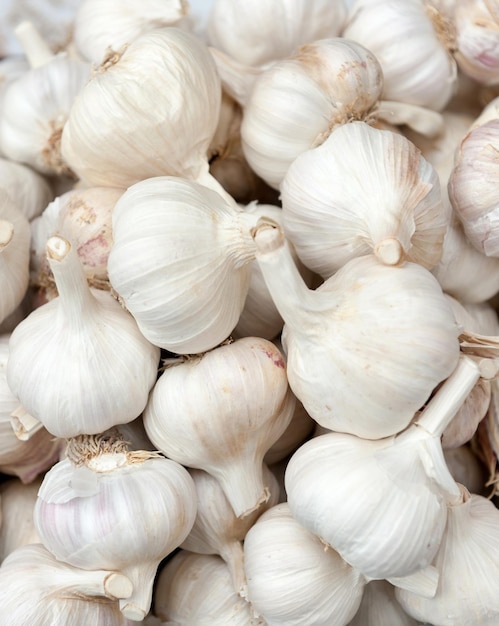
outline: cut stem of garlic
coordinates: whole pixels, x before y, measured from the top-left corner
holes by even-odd
[[[28,21],[22,21],[14,30],[15,34],[20,42],[31,68],[39,67],[46,64],[54,58],[54,54],[46,42],[39,33],[32,22]]]

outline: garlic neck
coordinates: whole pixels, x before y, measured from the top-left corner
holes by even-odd
[[[15,29],[15,33],[18,39],[32,69],[42,66],[51,61],[55,56],[49,47],[31,22],[27,21],[22,21]]]

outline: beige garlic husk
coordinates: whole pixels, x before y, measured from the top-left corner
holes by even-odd
[[[64,447],[64,442],[53,437],[45,428],[39,428],[35,420],[33,431],[28,434],[24,429],[16,429],[16,415],[21,413],[24,417],[25,412],[18,399],[11,390],[7,382],[6,373],[9,356],[9,343],[10,335],[0,335],[0,472],[19,477],[23,483],[28,484],[35,480],[37,476],[51,467],[58,459],[61,451]]]
[[[29,222],[17,206],[15,202],[4,189],[0,189],[0,290],[1,294],[0,301],[0,323],[13,313],[21,303],[28,289],[29,275],[29,259],[30,231]]]
[[[272,2],[261,0],[252,0],[242,5],[235,0],[216,0],[212,5],[207,24],[207,34],[211,45],[227,54],[239,62],[248,66],[261,66],[291,55],[298,46],[327,37],[335,37],[340,35],[346,15],[346,6],[343,0],[279,0]]]
[[[40,543],[40,539],[34,527],[33,512],[42,478],[38,478],[30,484],[24,484],[17,478],[5,481],[0,486],[0,563],[14,550],[22,546],[34,543]]]
[[[485,85],[497,85],[499,81],[499,12],[496,0],[456,0],[454,12],[454,19],[456,34],[456,48],[454,56],[461,71],[479,83]]]
[[[499,199],[495,182],[498,170],[496,148],[499,137],[499,119],[495,119],[474,128],[464,137],[456,153],[454,165],[448,184],[449,198],[463,225],[464,230],[471,243],[477,250],[490,257],[499,257],[499,230],[497,226],[497,219]]]
[[[418,620],[431,623],[438,626],[494,626],[499,620],[499,602],[496,583],[499,574],[498,568],[499,512],[492,502],[483,496],[471,494],[461,485],[461,500],[449,506],[446,527],[439,550],[433,562],[439,573],[439,584],[434,598],[423,598],[406,590],[396,590],[396,597],[406,612]]]
[[[452,19],[425,0],[406,0],[400,3],[387,3],[382,0],[354,0],[349,9],[346,24],[342,35],[363,45],[374,53],[381,64],[384,80],[383,99],[417,105],[438,111],[443,109],[452,96],[457,84],[457,66],[452,54],[455,45]],[[392,33],[390,37],[385,36],[387,32]]]
[[[481,375],[479,366],[469,357],[463,356],[452,374],[428,403],[413,425],[397,436],[373,441],[346,434],[333,432],[316,437],[301,446],[288,463],[285,475],[285,484],[291,513],[300,524],[321,538],[341,555],[346,561],[370,579],[386,579],[398,586],[416,585],[417,593],[430,596],[434,594],[437,578],[430,565],[438,550],[446,523],[448,503],[458,500],[460,492],[445,463],[440,442],[441,434]]]
[[[140,332],[134,320],[108,292],[89,287],[75,248],[64,237],[54,236],[47,241],[47,253],[59,296],[36,309],[16,327],[10,337],[9,346],[10,352],[7,368],[7,378],[10,389],[30,415],[41,422],[56,437],[73,437],[80,434],[97,434],[117,424],[129,422],[139,416],[146,404],[149,391],[156,379],[160,353]]]
[[[145,0],[138,4],[132,0],[83,0],[79,5],[74,20],[73,38],[77,50],[85,59],[98,64],[102,61],[108,48],[119,50],[122,46],[129,44],[142,34],[148,31],[163,27],[176,25],[188,12],[189,8],[186,0]]]
[[[38,543],[20,547],[7,557],[0,568],[0,602],[2,607],[1,626],[50,626],[61,623],[61,618],[65,626],[80,626],[84,624],[106,624],[106,626],[132,626],[137,623],[124,617],[119,608],[118,598],[127,597],[131,592],[131,583],[123,574],[103,569],[88,571],[73,567],[56,559],[42,544]],[[18,601],[21,594],[23,601]]]
[[[273,340],[281,333],[284,322],[272,299],[257,261],[253,260],[251,264],[251,276],[247,294],[241,314],[232,334],[234,338],[249,336],[261,337],[266,339]],[[282,227],[283,221],[283,212],[281,208],[274,205],[253,202],[245,207],[245,211],[255,217],[255,222],[260,217],[270,218]],[[300,260],[293,246],[291,246],[291,252],[303,278],[308,285],[312,285],[312,272]]]
[[[9,85],[3,98],[2,115],[0,122],[0,142],[2,151],[9,159],[27,164],[42,174],[58,175],[71,173],[69,166],[61,155],[61,133],[71,108],[75,99],[89,78],[90,70],[89,64],[70,58],[63,54],[53,55],[30,24],[23,23],[20,27],[26,52],[32,68]]]
[[[294,519],[286,503],[280,503],[264,513],[246,535],[244,546],[244,559],[248,588],[248,599],[257,615],[261,615],[269,626],[285,625],[290,626],[327,626],[333,623],[337,626],[345,626],[355,614],[360,604],[366,580],[363,576],[342,559],[336,551],[327,546],[323,542]]]
[[[249,230],[259,217],[246,211],[204,186],[188,180],[172,176],[151,178],[131,186],[114,206],[112,228],[114,242],[108,258],[109,281],[122,302],[134,317],[142,333],[153,344],[179,354],[193,354],[208,350],[226,340],[236,325],[244,305],[250,282],[250,263],[254,258],[254,246]]]
[[[450,472],[456,482],[463,485],[472,493],[483,495],[488,495],[484,493],[487,479],[485,467],[478,458],[469,445],[465,444],[456,448],[443,450],[445,461]]]
[[[40,215],[54,196],[50,186],[44,177],[31,168],[21,163],[2,158],[0,158],[0,180],[2,180],[2,186],[25,217],[29,221]]]
[[[229,568],[235,592],[246,598],[246,579],[244,569],[243,541],[248,531],[265,511],[279,502],[279,485],[275,476],[265,465],[263,471],[264,481],[269,491],[269,499],[249,514],[241,518],[236,516],[221,487],[219,481],[203,470],[193,469],[188,470],[195,484],[197,496],[197,513],[195,522],[189,534],[180,547],[188,551],[200,554],[212,554],[221,556]]]
[[[114,206],[125,190],[108,187],[98,187],[71,190],[56,198],[46,207],[42,214],[31,223],[32,240],[31,244],[30,271],[33,284],[43,287],[50,298],[57,296],[57,291],[46,254],[46,244],[48,239],[55,234],[62,236],[69,240],[75,248],[90,286],[102,289],[110,289],[107,271],[107,260],[113,243],[112,228],[112,214]]]
[[[353,620],[347,626],[378,626],[391,624],[399,626],[418,626],[418,623],[405,612],[395,598],[394,587],[386,581],[382,580],[372,580],[365,586],[360,607]]]
[[[160,619],[162,625],[201,626],[220,624],[227,626],[264,626],[264,621],[253,620],[251,605],[239,596],[234,589],[229,569],[225,562],[218,556],[196,554],[181,550],[169,560],[159,574],[155,588],[154,605],[154,615]]]
[[[188,178],[213,187],[223,194],[223,189],[209,173],[207,151],[218,122],[221,97],[221,85],[215,64],[208,52],[206,45],[197,37],[176,27],[166,27],[145,33],[123,48],[109,53],[76,99],[62,135],[62,151],[64,158],[83,181],[89,186],[109,186],[125,188],[147,178],[168,175]]]
[[[441,199],[439,179],[434,169],[413,144],[400,134],[374,128],[363,122],[353,122],[336,128],[321,145],[302,154],[291,164],[281,185],[284,230],[305,265],[327,279],[352,258],[373,253],[380,262],[390,265],[397,265],[408,259],[430,269],[440,261],[443,241],[449,219],[449,213]]]
[[[156,452],[144,451],[129,451],[125,442],[117,432],[107,431],[101,435],[73,437],[68,443],[67,458],[54,466],[44,477],[34,511],[35,527],[45,547],[53,553],[57,559],[86,570],[101,569],[114,570],[126,576],[132,582],[133,590],[126,599],[120,600],[120,608],[124,616],[135,621],[141,621],[150,610],[153,583],[159,563],[186,539],[196,517],[196,493],[194,484],[186,469]]]
[[[437,385],[451,374],[459,358],[458,325],[436,279],[422,266],[408,262],[399,267],[381,264],[372,254],[352,259],[316,290],[309,290],[299,274],[281,230],[263,221],[254,231],[257,250],[256,255],[271,294],[285,322],[282,341],[287,357],[287,374],[291,388],[312,418],[327,428],[367,438],[382,438],[403,430]]]
[[[185,359],[176,359],[164,370],[153,389],[143,416],[144,425],[149,438],[165,455],[188,467],[201,469],[209,473],[219,481],[225,494],[237,517],[245,517],[269,499],[270,493],[263,474],[263,459],[266,452],[288,427],[293,415],[296,400],[288,385],[285,360],[273,342],[259,338],[243,338],[236,341],[222,345],[204,354]]]

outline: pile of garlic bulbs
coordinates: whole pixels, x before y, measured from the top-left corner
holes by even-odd
[[[496,484],[499,476],[499,229],[495,155],[499,149],[499,6],[493,0],[247,0],[212,0],[204,22],[187,0],[83,0],[62,3],[71,16],[71,38],[57,44],[27,1],[1,27],[9,34],[0,64],[0,419],[0,626],[205,626],[223,624],[234,626],[493,626],[499,623]]]

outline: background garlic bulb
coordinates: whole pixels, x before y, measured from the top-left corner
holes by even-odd
[[[29,221],[41,214],[53,197],[53,193],[46,179],[34,170],[25,165],[4,158],[0,158],[0,177],[3,189],[8,193],[14,203]]]
[[[199,353],[210,349],[227,339],[239,319],[249,286],[250,276],[249,262],[254,259],[254,245],[248,229],[257,222],[258,216],[243,210],[233,202],[229,203],[217,193],[201,185],[179,177],[158,177],[136,183],[124,193],[113,209],[113,245],[108,258],[109,280],[122,302],[134,317],[142,333],[153,344],[179,354]]]
[[[243,5],[234,0],[216,0],[212,6],[207,25],[207,33],[210,44],[247,66],[259,66],[291,55],[298,46],[327,37],[335,37],[340,34],[346,14],[346,7],[343,0],[278,0],[269,3],[261,0],[251,0]]]
[[[405,613],[400,605],[395,598],[394,587],[386,581],[380,580],[373,580],[365,586],[360,607],[353,620],[349,622],[349,626],[379,626],[382,624],[391,624],[399,626],[418,626],[418,622]]]
[[[257,614],[261,615],[269,626],[287,625],[292,626],[305,626],[311,624],[318,626],[326,626],[333,623],[338,626],[345,626],[355,614],[360,604],[365,583],[364,577],[342,559],[339,554],[323,543],[320,539],[298,523],[293,517],[286,502],[273,507],[263,514],[247,533],[244,544],[244,557],[248,588],[248,599]]]
[[[85,570],[104,569],[117,571],[128,577],[134,590],[119,603],[124,616],[135,621],[141,621],[150,610],[153,581],[160,561],[178,546],[188,534],[194,522],[196,513],[196,494],[194,484],[188,473],[182,466],[153,452],[139,451],[128,451],[124,441],[113,432],[94,437],[85,436],[69,440],[66,459],[56,464],[44,477],[34,512],[35,527],[44,545],[60,560]]]
[[[151,392],[149,401],[143,415],[144,426],[151,441],[170,458],[189,467],[201,469],[209,473],[218,480],[237,517],[244,517],[269,499],[270,493],[263,475],[263,456],[288,427],[294,412],[295,398],[289,389],[283,356],[272,342],[258,338],[243,338],[231,343],[222,345],[195,358],[180,360],[165,369]]]
[[[29,484],[24,484],[18,479],[11,479],[0,484],[0,563],[14,550],[22,546],[34,543],[41,543],[34,527],[33,512],[42,478],[38,478]]]
[[[117,51],[125,45],[130,43],[143,33],[156,28],[175,25],[188,13],[188,3],[184,0],[145,0],[138,4],[132,0],[121,1],[113,0],[82,0],[79,5],[74,19],[74,40],[76,48],[84,58],[97,64],[101,62],[108,48]]]
[[[326,279],[353,257],[373,253],[382,262],[393,266],[409,259],[430,269],[440,261],[443,240],[448,221],[448,213],[441,201],[439,180],[433,168],[420,154],[417,148],[400,134],[373,128],[364,122],[355,122],[337,127],[321,145],[302,154],[291,164],[281,185],[284,232],[292,242],[300,259],[310,268]]]
[[[112,53],[93,74],[74,104],[62,135],[62,151],[64,158],[79,177],[91,186],[111,186],[125,188],[143,179],[165,175],[182,176],[194,180],[208,177],[207,149],[217,126],[221,95],[221,86],[215,65],[204,44],[194,36],[175,27],[168,27],[145,33],[133,41],[126,49]]]
[[[149,391],[156,379],[160,350],[143,337],[133,319],[108,292],[89,288],[75,248],[63,237],[53,236],[46,242],[49,263],[54,275],[59,296],[35,310],[15,328],[10,337],[7,376],[9,386],[27,411],[57,437],[73,437],[77,435],[98,433],[117,424],[131,421],[137,417],[146,405]]]

